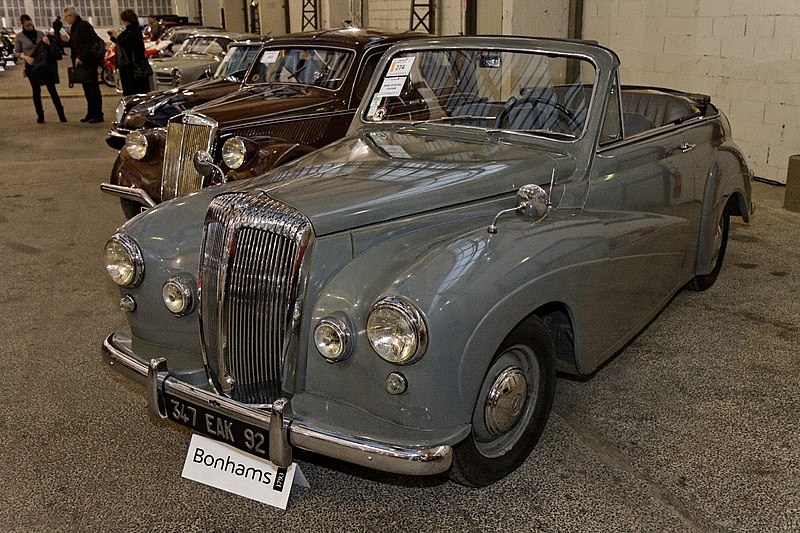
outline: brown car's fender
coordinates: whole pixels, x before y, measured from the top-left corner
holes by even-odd
[[[226,172],[226,177],[228,181],[240,180],[253,178],[261,175],[275,168],[316,150],[316,147],[282,140],[274,140],[270,142],[262,142],[260,148],[248,163],[236,170],[223,168]]]
[[[147,155],[141,160],[137,160],[131,157],[126,149],[121,149],[111,171],[110,183],[116,185],[141,188],[157,203],[161,203],[161,184],[165,134],[151,129],[148,133],[149,148]]]

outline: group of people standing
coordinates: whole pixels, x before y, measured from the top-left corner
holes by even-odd
[[[102,97],[97,74],[104,61],[105,44],[88,21],[83,20],[74,6],[66,6],[62,12],[64,20],[71,28],[70,34],[63,30],[63,25],[58,16],[52,25],[52,34],[36,29],[30,16],[25,14],[19,18],[23,29],[16,35],[15,55],[24,62],[24,73],[31,85],[34,105],[38,124],[45,121],[41,93],[42,85],[47,88],[60,121],[68,122],[56,86],[59,82],[58,60],[62,57],[62,47],[70,47],[71,59],[76,78],[82,86],[87,105],[87,112],[80,122],[97,123],[103,122]],[[125,29],[118,34],[113,30],[108,32],[112,41],[116,43],[116,61],[124,96],[149,92],[149,77],[138,76],[137,67],[147,62],[142,33],[136,13],[129,8],[119,14]]]

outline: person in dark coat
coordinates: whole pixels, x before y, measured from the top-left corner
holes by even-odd
[[[82,19],[74,6],[64,7],[63,13],[64,21],[71,25],[69,44],[72,51],[71,55],[74,67],[88,71],[88,81],[82,84],[84,93],[87,103],[87,113],[82,122],[96,123],[103,122],[104,118],[102,107],[102,97],[97,76],[97,72],[102,63],[104,55],[104,50],[102,46],[102,40],[96,33],[93,27],[89,22]]]
[[[134,75],[135,66],[147,61],[144,45],[142,32],[138,22],[138,17],[132,9],[126,9],[120,13],[120,18],[125,28],[118,36],[114,30],[108,31],[112,41],[116,43],[116,54],[115,59],[120,78],[124,96],[147,93],[151,87],[149,77],[136,79]]]
[[[63,23],[60,16],[56,16],[56,18],[51,22],[51,27],[55,36],[57,37],[54,42],[55,44],[54,46],[58,49],[59,53],[59,60],[63,55],[63,44],[60,37],[62,33]]]
[[[55,86],[59,82],[57,61],[59,52],[53,46],[55,41],[45,36],[43,32],[35,29],[33,22],[30,16],[23,14],[20,18],[23,30],[15,36],[15,55],[25,62],[25,74],[31,84],[34,105],[37,116],[37,123],[44,123],[44,111],[41,96],[41,85],[45,85],[50,95],[61,122],[67,122],[59,95]]]

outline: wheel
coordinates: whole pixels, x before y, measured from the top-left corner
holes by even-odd
[[[708,274],[695,276],[687,285],[690,290],[697,291],[703,291],[711,287],[715,282],[722,267],[727,245],[730,220],[730,211],[728,206],[726,205],[718,222],[716,229],[713,243],[714,249],[713,265],[712,269]]]
[[[142,212],[143,208],[143,205],[137,202],[123,198],[120,198],[120,202],[122,210],[126,218],[128,219],[132,218]]]
[[[116,87],[116,76],[113,68],[106,66],[102,67],[101,77],[104,84],[110,87]]]
[[[485,376],[474,408],[470,435],[455,447],[450,475],[451,479],[463,485],[474,487],[486,486],[501,479],[513,471],[525,461],[541,436],[551,409],[555,386],[554,350],[548,331],[541,320],[534,316],[512,332],[498,350]]]

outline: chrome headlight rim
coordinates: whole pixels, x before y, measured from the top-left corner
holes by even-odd
[[[322,357],[328,362],[333,363],[345,360],[352,354],[353,348],[353,344],[351,330],[346,321],[339,317],[335,316],[328,316],[321,319],[314,329],[313,338],[315,347]],[[320,337],[322,333],[326,329],[334,334],[339,342],[341,348],[337,354],[326,354],[321,347]]]
[[[123,278],[114,275],[109,267],[109,262],[106,255],[106,271],[112,279],[118,286],[128,288],[135,288],[143,281],[145,267],[143,257],[140,249],[135,240],[126,234],[121,233],[117,233],[110,238],[106,245],[104,255],[107,254],[111,245],[120,246],[127,254],[131,269],[130,275]]]
[[[188,279],[183,276],[178,275],[170,278],[166,281],[162,287],[162,301],[169,311],[174,315],[178,317],[186,316],[192,312],[194,308],[193,288]],[[180,296],[182,305],[173,308],[169,303],[177,301],[174,299],[168,299],[167,291],[168,287],[175,288],[176,293]]]
[[[114,116],[114,124],[118,125],[122,124],[126,114],[127,106],[129,102],[132,97],[122,97],[115,109]]]
[[[223,143],[222,150],[222,159],[226,166],[231,169],[234,170],[241,168],[246,162],[248,158],[248,152],[247,145],[241,137],[236,136],[228,139]]]
[[[143,131],[136,130],[127,134],[125,140],[125,144],[124,148],[131,157],[136,160],[142,160],[149,155],[150,147],[147,137]]]
[[[368,314],[366,332],[370,345],[375,353],[384,360],[390,363],[402,366],[414,363],[420,359],[426,352],[428,340],[428,330],[423,315],[410,300],[404,297],[395,295],[388,295],[380,298],[373,306]],[[373,338],[371,325],[373,317],[381,310],[389,311],[405,322],[414,337],[414,349],[406,355],[397,357],[382,352]]]

